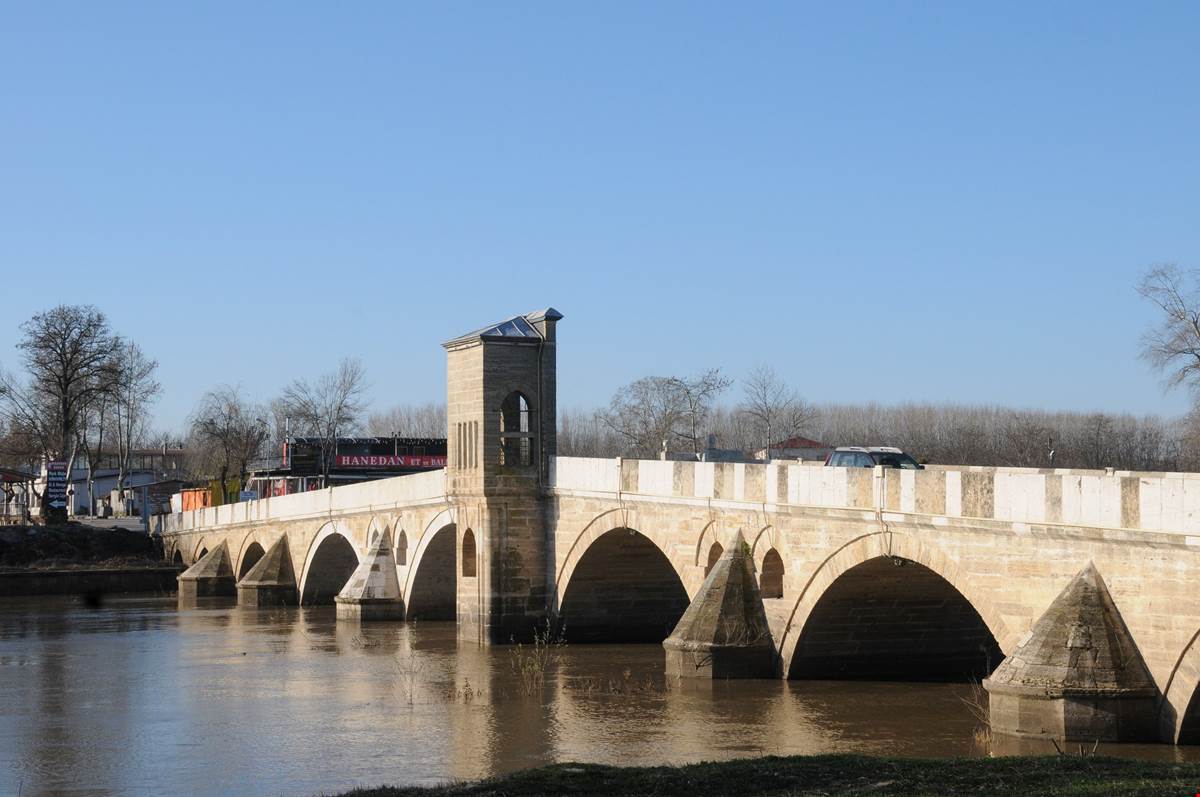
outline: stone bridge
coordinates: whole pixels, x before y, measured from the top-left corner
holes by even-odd
[[[159,517],[167,557],[192,566],[181,578],[181,597],[237,591],[241,602],[339,603],[348,616],[457,620],[461,637],[493,644],[528,638],[539,625],[554,622],[571,641],[663,641],[695,600],[718,601],[731,557],[743,556],[753,567],[753,609],[765,615],[775,656],[774,674],[788,678],[944,679],[989,676],[994,724],[1016,734],[1190,742],[1200,737],[1200,645],[1200,607],[1194,583],[1200,574],[1200,474],[928,466],[925,470],[831,468],[793,462],[746,464],[557,457],[554,452],[555,322],[562,316],[548,310],[515,318],[448,342],[449,466],[440,471]]]

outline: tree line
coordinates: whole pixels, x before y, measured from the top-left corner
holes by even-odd
[[[1190,415],[1179,419],[1099,413],[1051,412],[991,406],[924,403],[888,406],[876,404],[809,404],[805,422],[797,431],[803,436],[830,446],[849,445],[895,445],[924,462],[941,464],[1139,470],[1200,470],[1200,424]],[[557,451],[564,456],[633,457],[658,457],[660,452],[647,446],[632,445],[605,420],[605,411],[575,409],[561,412]],[[718,449],[731,450],[750,456],[764,448],[753,422],[738,405],[712,407],[703,430]],[[671,448],[671,458],[691,457],[692,451]]]

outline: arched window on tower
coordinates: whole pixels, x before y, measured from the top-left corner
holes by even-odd
[[[515,391],[507,396],[501,406],[500,419],[500,464],[511,466],[530,466],[533,462],[534,437],[531,429],[531,407],[528,400],[522,393]]]

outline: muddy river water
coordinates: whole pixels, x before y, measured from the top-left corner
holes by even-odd
[[[261,795],[299,797],[379,784],[424,784],[476,778],[553,762],[582,761],[629,765],[690,762],[767,754],[850,752],[911,756],[984,756],[990,751],[977,740],[973,690],[969,685],[862,682],[767,681],[679,684],[664,680],[662,648],[656,645],[571,645],[537,648],[481,647],[457,640],[452,623],[349,625],[335,622],[333,608],[252,610],[227,603],[180,611],[173,598],[128,598],[90,609],[74,598],[0,599],[0,795]],[[1200,760],[1200,748],[1114,744],[1105,752],[1170,760]],[[1040,748],[994,747],[993,752],[1054,752]]]

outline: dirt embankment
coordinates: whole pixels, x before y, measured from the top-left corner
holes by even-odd
[[[54,528],[39,526],[0,526],[0,570],[41,570],[119,568],[161,566],[165,564],[154,540],[141,531],[126,530],[121,528],[95,528],[76,523],[71,523],[64,527]]]

